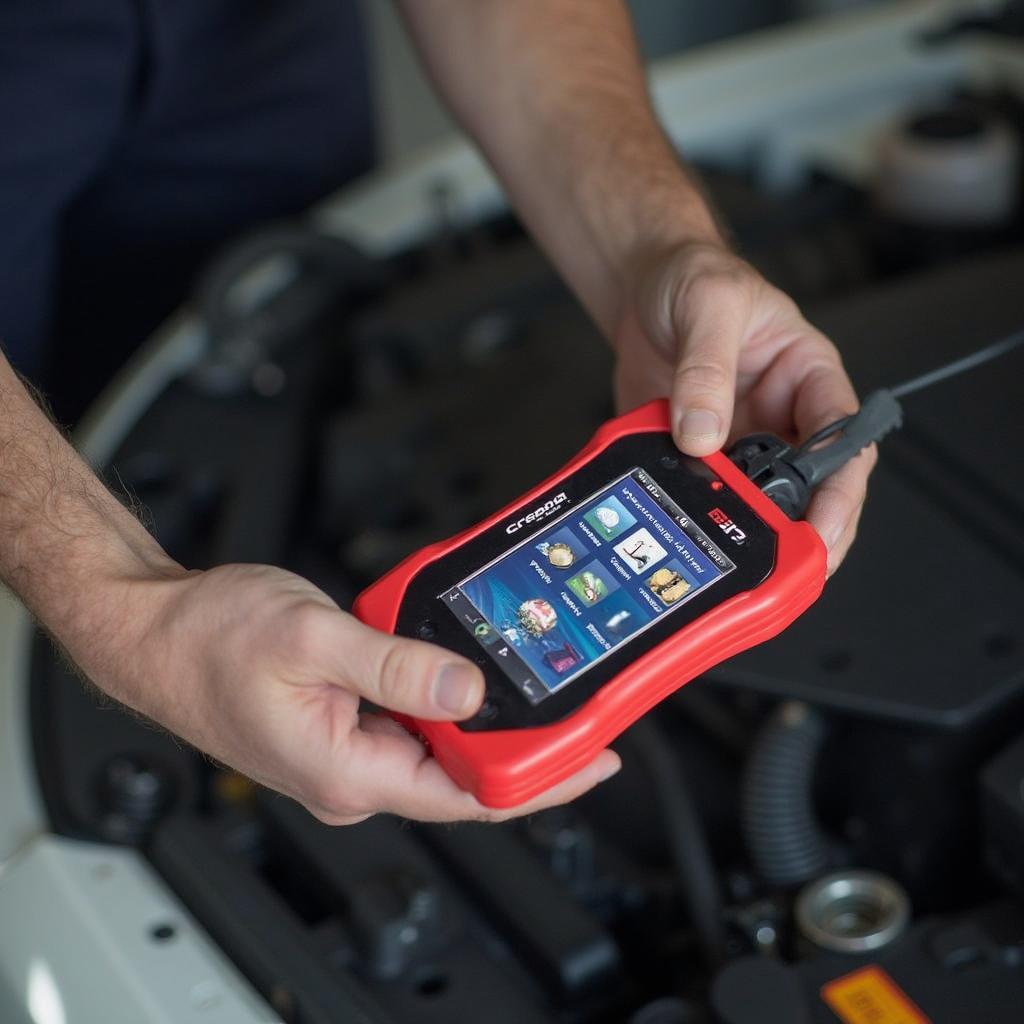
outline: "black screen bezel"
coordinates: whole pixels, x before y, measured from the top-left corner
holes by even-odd
[[[639,657],[722,602],[761,583],[774,568],[777,536],[731,488],[711,486],[718,478],[703,461],[681,455],[665,431],[626,435],[549,489],[443,557],[423,567],[408,585],[396,621],[396,634],[427,638],[474,661],[484,673],[488,696],[480,715],[457,724],[467,732],[536,727],[566,718]],[[522,541],[550,526],[555,520],[636,467],[644,469],[683,510],[710,535],[710,511],[718,507],[747,535],[742,545],[729,542],[723,533],[720,546],[736,568],[596,663],[568,685],[532,705],[438,597]],[[527,525],[511,537],[505,530],[510,523],[564,491],[567,498],[553,515]]]

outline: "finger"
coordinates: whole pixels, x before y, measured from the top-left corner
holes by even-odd
[[[791,379],[797,380],[793,402],[793,422],[798,438],[802,440],[839,419],[855,412],[859,405],[855,390],[838,357],[831,351],[819,353],[818,358],[809,358],[797,351],[786,355],[789,361],[804,361],[801,369],[798,378],[795,372]]]
[[[360,792],[373,809],[385,811],[415,820],[441,822],[472,820],[499,821],[527,814],[570,801],[613,775],[621,765],[618,755],[610,750],[603,751],[579,772],[522,805],[505,809],[488,808],[455,784],[420,742],[408,735],[400,736],[370,720],[375,716],[364,716],[364,728],[354,745],[349,776],[354,791]]]
[[[808,508],[807,519],[819,533],[828,549],[830,570],[837,568],[849,545],[843,546],[848,529],[855,526],[866,496],[868,477],[877,460],[877,447],[872,445],[853,458],[841,469],[819,485]]]
[[[803,371],[797,382],[793,406],[793,421],[798,437],[803,439],[855,411],[858,405],[855,391],[840,361],[825,338],[816,332],[781,356],[780,363],[799,363],[778,367],[781,374],[793,377],[798,365],[802,364]],[[821,535],[828,552],[827,572],[830,576],[837,570],[853,542],[866,495],[867,480],[877,460],[877,447],[871,446],[852,459],[838,472],[818,486],[808,509],[807,518]]]
[[[855,539],[862,510],[861,508],[847,526],[836,545],[828,553],[826,572],[826,577],[831,578],[837,571],[844,561]]]
[[[484,697],[484,681],[479,669],[467,660],[437,645],[394,636],[367,627],[351,616],[325,609],[323,615],[327,624],[317,635],[322,664],[329,661],[332,669],[330,680],[384,708],[429,720],[459,720],[471,716],[479,709]]]
[[[545,791],[526,803],[499,813],[501,819],[524,816],[573,801],[591,789],[613,777],[622,767],[621,757],[609,747],[602,751],[584,768],[569,778]]]
[[[710,290],[686,319],[686,334],[680,340],[671,393],[674,437],[679,448],[688,455],[707,455],[719,449],[727,437],[733,414],[739,352],[746,324],[745,306],[726,290]]]

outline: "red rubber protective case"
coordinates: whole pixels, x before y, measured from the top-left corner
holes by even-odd
[[[425,742],[451,779],[492,808],[511,808],[527,801],[580,770],[625,729],[676,689],[728,658],[780,633],[819,597],[826,574],[826,550],[819,536],[807,522],[791,520],[752,484],[722,452],[702,460],[727,486],[745,501],[777,535],[775,566],[759,586],[731,597],[645,653],[566,718],[552,725],[487,732],[464,732],[452,723],[394,717]],[[521,498],[466,531],[414,553],[359,595],[352,610],[365,624],[393,633],[400,606],[411,580],[426,566],[523,507],[627,434],[670,430],[667,401],[654,401],[603,425],[576,458]]]

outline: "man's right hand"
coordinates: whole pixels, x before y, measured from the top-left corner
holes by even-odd
[[[606,749],[583,771],[527,804],[507,811],[493,811],[457,787],[418,741],[387,716],[359,712],[360,697],[376,705],[424,719],[457,720],[473,715],[483,699],[484,683],[477,667],[441,647],[377,632],[342,611],[326,595],[301,577],[267,566],[235,565],[166,579],[133,582],[130,602],[150,623],[131,662],[140,677],[124,681],[113,693],[225,764],[301,802],[320,819],[331,824],[350,824],[382,811],[426,821],[501,820],[571,800],[615,772],[620,764],[617,755]]]

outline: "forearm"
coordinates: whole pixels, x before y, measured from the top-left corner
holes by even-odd
[[[40,409],[5,359],[0,355],[0,579],[9,586],[90,677],[106,683],[120,699],[133,703],[125,663],[148,624],[135,598],[148,581],[182,573],[137,520],[101,483]]]
[[[463,125],[476,139],[504,183],[514,205],[603,330],[612,337],[625,310],[630,270],[651,250],[690,240],[719,239],[718,231],[695,182],[685,171],[654,117],[626,6],[613,0],[403,0],[402,8],[435,82]]]

